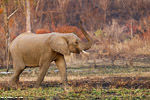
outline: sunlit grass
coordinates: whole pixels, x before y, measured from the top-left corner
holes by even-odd
[[[48,88],[37,88],[39,89],[35,88],[27,88],[23,90],[21,89],[13,90],[13,89],[5,91],[4,90],[0,90],[0,97],[19,97],[32,98],[36,98],[34,97],[39,98],[49,98],[55,96],[60,93],[63,93],[63,89],[56,87],[52,87],[54,88],[50,87]]]
[[[27,88],[23,90],[18,89],[16,90],[10,90],[6,91],[0,90],[0,97],[22,97],[30,99],[38,98],[51,99],[69,100],[95,100],[97,99],[112,100],[146,100],[150,99],[150,89],[131,89],[121,88],[117,89],[113,88],[108,89],[104,89],[100,87],[95,88],[85,87],[73,87],[71,91],[67,93],[64,92],[63,89],[62,89],[58,87],[51,87],[47,88],[38,88],[40,89],[32,88]]]

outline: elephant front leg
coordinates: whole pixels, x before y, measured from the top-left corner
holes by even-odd
[[[68,85],[67,75],[66,68],[66,63],[64,57],[65,56],[60,56],[55,62],[57,67],[58,67],[61,77],[63,85],[64,90],[67,91]]]

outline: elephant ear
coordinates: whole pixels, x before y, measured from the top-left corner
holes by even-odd
[[[69,52],[68,44],[65,38],[61,37],[63,36],[52,35],[50,39],[50,40],[49,44],[50,42],[50,47],[55,51],[60,53],[64,55],[70,55],[70,50]]]

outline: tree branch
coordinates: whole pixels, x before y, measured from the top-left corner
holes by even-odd
[[[19,10],[17,8],[15,11],[8,16],[8,20],[9,19]]]

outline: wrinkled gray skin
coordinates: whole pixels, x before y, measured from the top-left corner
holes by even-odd
[[[44,34],[35,34],[27,32],[20,35],[15,39],[12,42],[9,47],[9,50],[11,54],[13,61],[13,65],[14,73],[12,77],[9,82],[10,85],[13,86],[17,86],[18,80],[19,82],[19,77],[23,70],[27,67],[38,67],[40,68],[37,80],[35,86],[35,87],[39,87],[44,78],[45,75],[52,61],[54,61],[59,70],[64,88],[66,91],[67,86],[67,82],[66,63],[64,57],[64,55],[70,55],[71,52],[76,53],[78,53],[82,51],[82,50],[86,50],[90,48],[92,45],[92,40],[83,28],[84,27],[80,26],[82,32],[88,41],[88,42],[85,43],[80,40],[76,35],[72,33],[68,33],[64,34],[53,32],[54,33]]]

